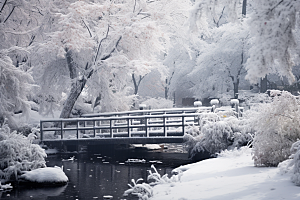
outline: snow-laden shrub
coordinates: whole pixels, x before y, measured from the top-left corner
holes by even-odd
[[[145,183],[138,183],[144,179],[141,179],[141,178],[136,181],[133,178],[132,181],[133,185],[129,184],[127,185],[131,188],[127,190],[126,190],[123,195],[125,196],[132,195],[136,195],[139,199],[140,200],[147,200],[151,197],[153,196],[153,190],[151,186],[149,184]]]
[[[147,179],[150,183],[151,186],[154,186],[160,184],[172,183],[180,181],[181,175],[182,177],[182,172],[180,171],[178,171],[178,173],[171,176],[171,178],[168,177],[168,174],[166,174],[162,176],[160,175],[154,166],[155,165],[151,165],[151,170],[148,170],[149,174],[147,178]],[[153,170],[154,172],[151,171]]]
[[[201,113],[199,116],[199,127],[191,129],[184,135],[185,144],[191,158],[195,156],[199,153],[203,153],[208,152],[210,156],[216,156],[216,154],[226,149],[232,149],[236,147],[238,148],[246,145],[252,140],[251,133],[251,129],[248,124],[246,119],[238,119],[233,114],[221,112],[219,113]]]
[[[289,158],[291,154],[290,149],[293,143],[297,141],[300,137],[300,111],[299,102],[298,98],[294,96],[288,92],[284,91],[271,91],[271,96],[273,97],[273,101],[270,103],[259,105],[256,109],[252,109],[252,114],[251,119],[252,127],[255,129],[256,133],[253,143],[253,154],[254,164],[257,166],[277,166],[281,162]]]
[[[171,178],[168,178],[168,174],[161,176],[153,165],[151,165],[151,169],[149,171],[148,169],[149,176],[148,174],[147,180],[151,183],[139,183],[139,182],[144,180],[141,178],[136,181],[133,179],[130,181],[134,184],[133,185],[129,184],[127,185],[131,188],[124,192],[123,196],[133,195],[137,196],[140,200],[147,200],[152,197],[153,197],[153,190],[151,186],[154,186],[158,184],[168,184],[166,183],[173,184],[179,181],[182,175],[182,171],[178,170],[177,169],[176,174],[172,174]],[[154,172],[151,171],[153,170]]]
[[[300,141],[298,141],[294,143],[291,148],[291,157],[293,160],[293,173],[291,179],[294,184],[298,186],[300,186]]]
[[[3,124],[0,129],[0,179],[8,180],[12,178],[17,178],[17,175],[22,171],[26,171],[39,168],[41,167],[45,167],[45,160],[46,154],[44,150],[40,146],[36,144],[32,144],[32,140],[36,137],[33,133],[29,134],[27,137],[14,131],[12,132],[7,124]]]

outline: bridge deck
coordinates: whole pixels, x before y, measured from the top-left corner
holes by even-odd
[[[177,137],[133,137],[129,138],[124,137],[116,138],[86,138],[76,139],[48,140],[44,140],[43,143],[47,145],[52,145],[56,146],[62,143],[65,145],[97,145],[118,144],[150,144],[171,143],[181,143],[183,142],[183,138],[184,137],[181,136]]]

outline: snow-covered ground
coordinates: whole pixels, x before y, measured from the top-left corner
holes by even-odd
[[[243,148],[241,151],[223,152],[218,158],[210,159],[187,165],[176,168],[184,171],[179,182],[158,185],[153,188],[153,195],[152,200],[198,200],[202,199],[217,200],[232,200],[236,199],[241,200],[274,200],[285,199],[289,200],[294,199],[300,199],[300,188],[294,185],[291,181],[291,174],[283,172],[285,168],[283,167],[255,167],[251,155],[251,149],[247,148]]]

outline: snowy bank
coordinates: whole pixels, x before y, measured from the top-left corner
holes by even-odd
[[[51,167],[41,168],[30,171],[25,171],[20,177],[20,179],[25,181],[28,182],[36,183],[53,184],[63,184],[68,182],[68,178],[60,167],[58,167],[54,166],[56,167]]]
[[[207,199],[211,200],[224,199],[255,200],[280,199],[300,199],[300,188],[294,185],[291,181],[291,177],[289,173],[283,173],[280,167],[254,167],[250,148],[243,148],[243,150],[230,152],[227,151],[223,153],[217,158],[210,159],[187,165],[178,168],[174,170],[175,172],[180,170],[183,171],[180,181],[169,184],[162,184],[158,185],[153,188],[153,197],[150,199],[157,200],[182,199],[186,200]]]

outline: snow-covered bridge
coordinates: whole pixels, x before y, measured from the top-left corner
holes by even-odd
[[[83,115],[79,118],[41,120],[40,124],[41,142],[47,145],[58,146],[70,146],[87,145],[85,146],[124,144],[148,144],[171,143],[182,143],[184,134],[188,126],[198,125],[199,123],[198,117],[200,113],[213,111],[217,112],[235,108],[216,108],[213,106],[211,107],[177,108],[153,110],[140,110],[124,112],[117,112],[90,114]],[[53,133],[55,133],[56,138],[53,138]],[[241,111],[237,112],[239,116]]]
[[[41,141],[45,144],[58,145],[56,144],[73,145],[93,145],[116,144],[142,144],[165,143],[182,143],[185,130],[187,126],[197,125],[199,112],[210,112],[212,108],[210,107],[201,107],[199,108],[180,108],[153,110],[141,110],[124,112],[104,113],[82,115],[82,117],[77,118],[42,120],[40,122]],[[52,139],[48,135],[53,135],[53,131],[58,138]]]

